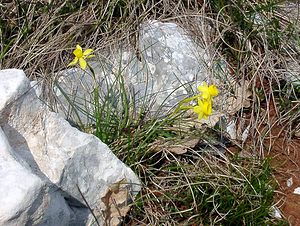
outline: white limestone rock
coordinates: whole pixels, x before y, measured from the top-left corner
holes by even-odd
[[[2,117],[7,116],[5,115],[10,114],[6,111],[9,111],[9,104],[10,104],[15,101],[18,97],[25,93],[29,89],[28,85],[29,84],[25,82],[26,78],[21,71],[3,70],[1,74],[1,80],[5,81],[6,82],[1,84],[0,95],[0,125],[2,122]],[[14,76],[17,72],[20,76]]]
[[[296,187],[298,188],[295,188],[293,193],[299,195],[300,195],[300,187]]]
[[[57,191],[52,188],[47,186],[47,182],[43,180],[31,172],[29,167],[26,163],[20,164],[20,159],[16,154],[9,144],[4,133],[0,127],[0,203],[1,201],[0,210],[0,225],[10,226],[37,225],[50,225],[64,226],[69,224],[71,215],[70,211],[63,198]]]
[[[8,140],[16,154],[21,157],[19,161],[29,166],[31,171],[43,181],[50,181],[54,186],[63,191],[62,193],[72,208],[81,207],[86,207],[82,195],[83,195],[91,208],[99,208],[103,205],[101,198],[106,194],[107,190],[112,184],[125,179],[128,184],[127,187],[131,195],[136,194],[140,189],[138,177],[112,153],[110,149],[97,138],[95,136],[83,133],[72,127],[62,117],[55,113],[49,111],[47,107],[38,99],[34,90],[30,88],[30,84],[23,72],[16,70],[4,70],[0,72],[0,91],[4,87],[8,87],[7,90],[11,90],[14,95],[7,104],[3,101],[4,109],[0,109],[1,125]],[[6,83],[8,74],[10,79],[23,82],[17,83]],[[14,89],[18,89],[20,84],[22,89],[27,91],[13,91]],[[74,224],[74,216],[71,216]],[[78,190],[80,189],[82,196]]]

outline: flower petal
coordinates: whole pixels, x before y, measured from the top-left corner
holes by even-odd
[[[193,109],[196,114],[200,114],[202,111],[201,107],[197,105],[198,106],[193,107]]]
[[[212,114],[212,105],[211,100],[208,104],[207,109],[207,114],[208,116]]]
[[[92,49],[88,49],[83,52],[83,56],[87,56],[91,54],[94,50]]]
[[[77,64],[78,60],[78,59],[79,58],[75,57],[72,62],[71,62],[66,66],[70,67],[68,66],[73,66]]]
[[[76,56],[74,57],[81,58],[82,58],[83,54],[81,50],[76,48],[73,52],[73,54]]]
[[[201,92],[200,97],[201,95],[203,99],[209,99],[210,97],[209,88],[206,82],[204,82],[203,85],[198,86],[198,90]]]
[[[194,112],[197,114],[198,114],[198,120],[201,120],[203,118],[203,114],[201,106],[197,106],[193,107]]]
[[[76,49],[80,50],[82,53],[82,48],[78,43],[76,46]]]
[[[85,70],[87,66],[87,63],[84,58],[79,58],[79,62],[80,66],[83,70]]]
[[[206,100],[208,101],[204,101],[202,106],[202,110],[204,114],[204,115],[209,116],[211,114],[212,110],[212,105],[210,100]]]
[[[208,89],[210,95],[213,96],[217,96],[218,94],[218,90],[215,85],[210,85]]]
[[[203,118],[205,117],[202,112],[199,114],[198,115],[198,119],[199,121]]]
[[[203,92],[201,95],[203,99],[210,99],[211,97],[209,94],[209,92]]]
[[[203,82],[202,85],[198,86],[198,90],[201,92],[206,92],[208,88],[208,86],[206,82]]]

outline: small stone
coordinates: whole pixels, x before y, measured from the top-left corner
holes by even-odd
[[[287,181],[287,186],[290,187],[292,186],[293,182],[292,176],[291,179],[290,177]]]
[[[300,187],[296,187],[298,188],[295,188],[293,193],[296,194],[300,195]]]
[[[276,218],[277,218],[281,219],[282,217],[281,211],[277,208],[279,207],[273,206],[271,208],[272,215]]]
[[[228,123],[226,130],[226,131],[229,135],[231,139],[235,140],[237,139],[236,128],[236,123],[233,119],[232,121]]]
[[[244,143],[246,141],[250,131],[250,125],[248,125],[242,134],[242,137],[241,138]]]

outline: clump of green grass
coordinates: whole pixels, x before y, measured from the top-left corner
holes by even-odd
[[[197,224],[212,225],[219,224],[232,225],[241,224],[250,225],[254,223],[260,225],[267,225],[278,221],[271,216],[270,208],[273,204],[274,188],[269,162],[255,158],[241,159],[224,155],[213,146],[211,129],[203,127],[201,130],[186,126],[188,121],[195,120],[183,114],[170,114],[163,117],[153,118],[146,117],[147,111],[138,113],[144,117],[131,117],[135,105],[129,100],[128,91],[125,86],[122,74],[122,68],[118,73],[114,74],[115,79],[110,85],[104,96],[100,96],[96,78],[89,73],[85,76],[92,76],[96,83],[94,88],[88,88],[94,91],[90,99],[94,111],[90,115],[94,120],[92,127],[95,135],[108,144],[116,155],[133,169],[141,179],[143,187],[142,191],[133,204],[132,210],[128,217],[128,222],[158,225],[165,224]],[[178,143],[184,138],[195,137],[199,141],[192,146],[186,146],[187,152],[180,155],[172,153],[168,146],[157,145],[162,142],[169,142]],[[219,150],[222,142],[217,139],[217,149]],[[205,140],[207,145],[197,145]],[[82,130],[86,129],[83,125]]]
[[[282,221],[274,219],[271,215],[270,207],[274,202],[273,198],[274,194],[274,182],[272,178],[269,162],[256,159],[234,159],[223,156],[212,156],[211,154],[203,153],[191,149],[185,156],[177,156],[165,149],[158,153],[154,153],[138,163],[140,168],[139,172],[144,172],[140,176],[145,186],[141,193],[135,202],[131,213],[128,217],[128,222],[139,222],[146,225],[149,224],[158,225],[165,224],[176,225],[180,224],[187,225],[278,225]]]

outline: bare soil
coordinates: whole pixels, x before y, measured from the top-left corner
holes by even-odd
[[[272,135],[277,139],[273,139],[268,156],[272,157],[272,166],[274,170],[274,176],[278,183],[277,196],[276,198],[282,214],[288,221],[290,225],[295,226],[300,226],[300,194],[294,194],[295,188],[300,187],[300,153],[299,155],[300,147],[300,139],[296,137],[289,139],[285,138],[287,137],[284,130],[280,134],[280,128],[275,128]],[[292,184],[288,185],[289,178],[292,182]]]
[[[298,186],[300,191],[300,138],[292,134],[292,129],[289,127],[298,127],[294,125],[289,126],[287,122],[280,123],[278,112],[279,110],[272,99],[268,104],[265,103],[261,106],[268,112],[269,118],[268,124],[272,125],[267,137],[264,139],[264,148],[267,153],[263,153],[265,157],[271,157],[271,163],[274,173],[273,173],[278,185],[276,192],[277,207],[280,209],[282,217],[286,219],[291,226],[300,226],[300,194],[295,194],[294,191]],[[256,86],[259,87],[263,87],[269,95],[272,91],[268,89],[269,82],[265,80],[257,81]],[[264,130],[267,123],[258,128],[260,132]],[[292,180],[292,184],[288,184],[288,180]]]
[[[270,157],[275,179],[278,185],[276,192],[277,207],[280,209],[282,217],[286,219],[291,226],[300,226],[300,194],[295,194],[294,191],[298,186],[300,190],[300,138],[292,135],[287,123],[279,123],[277,110],[273,101],[271,101],[268,106],[264,107],[269,110],[270,121],[273,122],[270,131],[264,142],[266,152],[264,157]],[[292,183],[288,184],[288,180],[292,181]],[[260,130],[264,128],[259,128]]]

